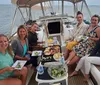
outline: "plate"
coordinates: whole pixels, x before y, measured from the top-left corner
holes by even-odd
[[[65,76],[66,76],[66,72],[65,68],[61,65],[57,66],[49,67],[48,69],[48,73],[51,77],[55,79],[59,79]],[[59,68],[60,68],[60,69],[59,70]]]
[[[53,58],[57,61],[59,61],[62,55],[62,53],[57,53],[53,55]]]
[[[16,69],[21,70],[23,66],[24,66],[27,61],[23,60],[18,60],[11,66],[14,67]]]
[[[32,56],[41,56],[42,55],[42,51],[33,51],[32,54]]]

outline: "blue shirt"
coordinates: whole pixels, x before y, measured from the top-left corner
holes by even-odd
[[[24,44],[23,48],[24,50],[23,55],[24,57],[27,52],[28,47],[26,46],[28,45]]]

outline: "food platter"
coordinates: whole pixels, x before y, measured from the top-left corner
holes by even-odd
[[[57,61],[59,61],[62,55],[62,53],[57,53],[53,55],[53,58]]]
[[[42,51],[33,51],[32,54],[32,56],[41,56],[42,55]]]
[[[55,79],[59,79],[65,76],[66,76],[66,72],[65,68],[61,65],[57,66],[59,65],[56,65],[48,68],[48,73],[51,77]],[[60,68],[60,69],[59,70],[59,68]]]
[[[55,55],[53,54],[57,53],[61,52],[61,49],[59,45],[53,45],[55,46],[47,47],[46,47],[44,51],[44,55]]]

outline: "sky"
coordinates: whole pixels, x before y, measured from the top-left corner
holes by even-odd
[[[11,0],[0,0],[0,4],[11,4]]]
[[[86,1],[88,4],[89,5],[100,5],[100,0],[86,0]],[[0,4],[11,4],[11,0],[0,0]]]

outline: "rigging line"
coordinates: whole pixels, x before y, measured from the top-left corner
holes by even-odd
[[[58,1],[58,13],[60,13],[60,9],[59,11],[60,7],[60,1]]]
[[[47,4],[48,7],[50,12],[50,5],[48,1]]]
[[[28,12],[26,7],[26,13],[28,17]]]
[[[18,7],[19,10],[21,14],[23,19],[24,19],[24,20],[26,24],[26,21],[20,8]]]
[[[49,7],[49,10],[53,12],[52,8],[50,4],[50,1],[47,2],[49,3],[47,3]]]
[[[78,6],[76,2],[76,14],[78,10]]]
[[[29,21],[32,17],[30,8],[31,10],[31,7],[29,6]],[[26,7],[27,5],[31,0],[28,0],[25,4]],[[27,16],[28,16],[28,12],[27,11]],[[27,8],[25,9],[27,10]]]
[[[53,8],[50,1],[49,2],[52,12],[54,12]]]
[[[44,5],[45,15],[47,11],[46,11],[48,8],[48,6],[46,2],[44,2]]]
[[[45,8],[44,9],[46,14],[46,7],[47,7],[45,2],[44,1],[44,6]]]
[[[83,9],[83,6],[84,2],[82,2],[81,9],[81,13]]]
[[[45,9],[44,9],[46,12],[46,9],[48,6],[45,1],[44,4]]]
[[[27,4],[32,0],[29,0],[25,2],[25,6],[27,6]],[[19,4],[19,0],[17,2],[17,4]],[[26,11],[27,17],[28,15],[28,11],[27,13]],[[27,11],[27,7],[26,10]],[[20,14],[22,15],[22,13]],[[19,8],[19,7],[18,6],[18,8]],[[21,10],[20,11],[21,13]],[[22,16],[22,17],[23,17],[24,16]],[[25,21],[25,20],[24,19],[24,21]]]
[[[89,9],[87,4],[85,0],[82,1],[85,3],[85,4],[89,13],[89,14],[91,18],[91,14],[90,9]]]
[[[12,33],[13,26],[15,22],[17,12],[18,8],[19,7],[16,7],[13,19],[11,26],[10,31],[8,36],[10,37]]]

